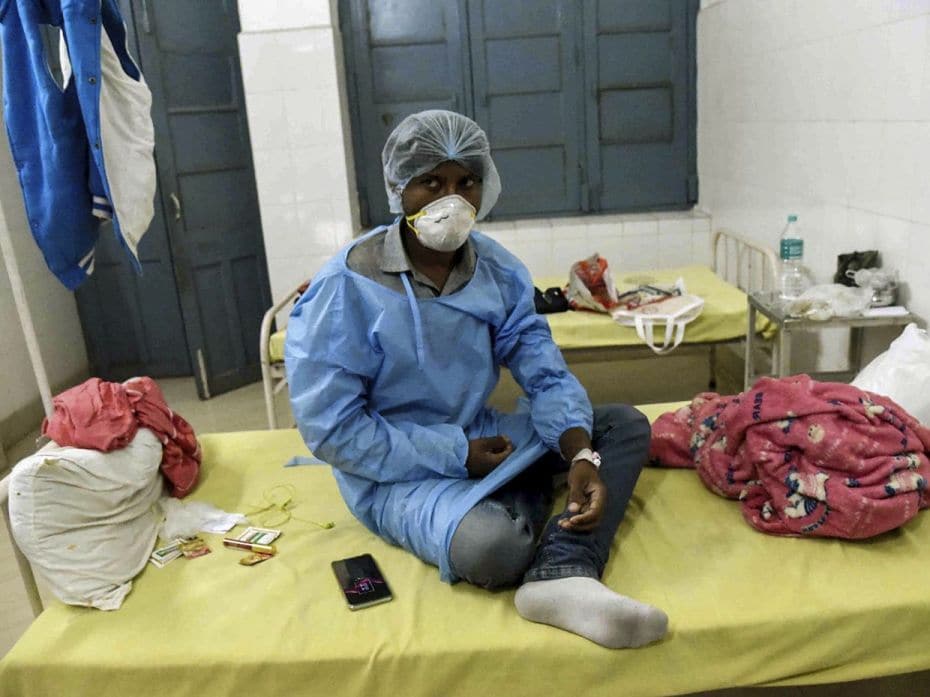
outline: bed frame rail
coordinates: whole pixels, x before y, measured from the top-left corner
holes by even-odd
[[[770,291],[776,289],[780,265],[777,255],[774,251],[746,237],[725,229],[720,229],[714,233],[712,245],[713,263],[712,267],[715,273],[724,280],[738,287],[745,292]]]

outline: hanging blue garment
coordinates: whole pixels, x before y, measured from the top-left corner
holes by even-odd
[[[295,308],[288,324],[285,356],[292,407],[299,430],[314,454],[332,465],[341,492],[349,508],[373,532],[438,566],[444,581],[457,580],[449,562],[449,545],[460,520],[473,506],[557,446],[563,431],[578,426],[592,432],[592,409],[586,393],[567,368],[545,319],[534,311],[534,287],[524,265],[500,245],[477,232],[470,233],[477,257],[474,275],[464,287],[450,294],[427,299],[414,297],[407,282],[407,293],[397,292],[350,270],[345,262],[351,245],[323,267]],[[502,434],[511,437],[515,451],[486,478],[470,479],[465,467],[469,440]],[[529,411],[505,415],[485,405],[498,380],[500,366],[508,367],[529,398]],[[381,227],[355,243],[386,232]]]
[[[93,254],[101,219],[112,215],[114,232],[139,270],[136,248],[139,234],[127,246],[117,216],[113,214],[113,195],[104,162],[101,128],[100,92],[103,80],[101,68],[101,32],[106,30],[122,69],[136,81],[142,79],[126,48],[125,28],[114,0],[0,0],[0,41],[3,51],[3,85],[4,115],[14,161],[23,192],[29,226],[50,270],[70,289],[78,287],[93,270]],[[42,37],[42,25],[58,27],[62,31],[73,76],[62,90],[50,73]]]

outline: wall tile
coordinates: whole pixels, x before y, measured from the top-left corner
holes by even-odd
[[[263,237],[267,258],[279,258],[288,256],[287,247],[287,241],[290,237],[299,235],[298,225],[297,208],[295,204],[266,204],[261,207],[261,216]]]
[[[295,173],[297,178],[294,187],[297,202],[304,202],[325,199],[332,196],[345,196],[347,187],[345,154],[339,144],[323,144],[310,147],[294,148],[293,154]]]
[[[928,259],[927,251],[930,246],[930,225],[915,223],[910,226],[908,237],[908,245],[910,250],[907,256],[907,262],[901,270],[902,281],[908,285],[909,293],[908,304],[911,310],[924,319],[930,318],[930,273],[927,273]]]
[[[241,27],[243,32],[263,32],[300,27],[330,26],[333,22],[329,0],[276,0],[272,3],[265,0],[237,0]]]
[[[619,252],[613,257],[616,261],[615,281],[620,283],[625,273],[653,270],[660,266],[660,253],[657,234],[624,233]]]
[[[283,127],[284,135],[292,147],[299,148],[326,140],[330,134],[324,132],[323,106],[325,90],[311,89],[302,89],[281,94],[282,105],[280,121],[283,121]]]
[[[279,32],[275,34],[282,61],[278,67],[281,72],[287,75],[288,82],[296,89],[310,88],[337,87],[338,81],[333,31],[329,27]]]
[[[918,147],[923,133],[930,129],[930,124],[910,122],[886,122],[882,137],[882,151],[879,166],[880,187],[878,191],[880,198],[879,212],[892,216],[913,219],[918,197],[930,191],[929,183],[917,179],[918,161]]]
[[[880,165],[882,157],[884,123],[876,122],[851,122],[837,124],[843,132],[846,149],[846,164],[848,179],[846,198],[850,205],[871,210],[879,210],[882,206],[880,194],[883,184],[880,174]]]
[[[278,41],[276,33],[240,33],[238,38],[243,84],[246,93],[255,93],[285,91],[296,88],[292,75],[284,66],[288,65],[286,55]]]
[[[884,109],[883,117],[890,120],[910,120],[922,118],[920,112],[923,83],[927,68],[930,45],[930,13],[914,18],[889,24],[884,29],[888,36],[887,44],[889,69],[885,76],[885,96],[882,102]]]
[[[668,266],[675,267],[687,265],[692,263],[692,220],[683,218],[665,218],[658,221],[657,256],[657,266]]]
[[[296,202],[294,164],[289,150],[282,149],[253,151],[253,163],[260,206],[285,204]]]
[[[888,17],[890,21],[894,21],[910,17],[930,14],[930,0],[886,0],[888,5]]]
[[[253,150],[283,149],[289,147],[289,126],[285,112],[285,95],[290,93],[276,92],[260,92],[256,93],[246,93],[245,97],[250,139]]]
[[[917,165],[914,177],[914,196],[912,201],[911,216],[913,220],[930,225],[930,182],[930,141],[930,121],[924,121],[916,124],[913,147],[915,160]],[[930,254],[930,247],[928,247],[928,254]]]
[[[621,268],[625,251],[625,242],[621,226],[594,223],[589,226],[587,236],[587,249],[581,258],[585,258],[596,253],[605,258],[612,268]]]
[[[623,232],[624,236],[631,235],[653,235],[658,233],[659,227],[658,221],[646,220],[630,220],[623,222]]]

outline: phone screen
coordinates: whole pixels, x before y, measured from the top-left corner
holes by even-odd
[[[354,557],[332,562],[332,567],[341,588],[350,608],[354,610],[389,601],[392,597],[390,589],[373,558],[370,554],[366,554]]]

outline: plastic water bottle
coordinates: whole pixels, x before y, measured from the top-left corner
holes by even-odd
[[[792,214],[788,216],[786,225],[781,235],[780,242],[781,275],[780,280],[780,295],[783,300],[793,300],[800,296],[807,288],[807,280],[803,270],[803,249],[804,243],[797,215]]]

